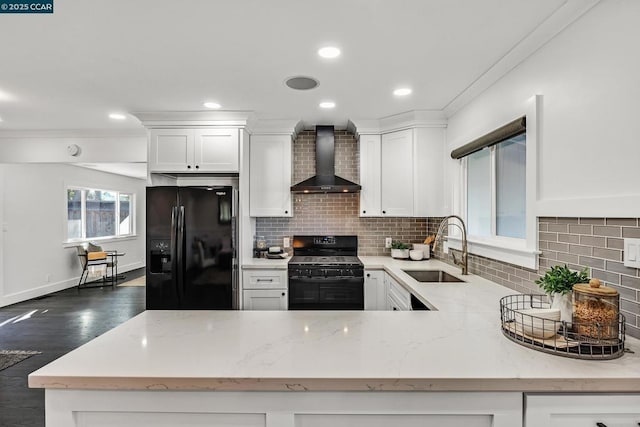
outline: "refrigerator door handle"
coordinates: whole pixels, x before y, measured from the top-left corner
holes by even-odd
[[[185,210],[184,206],[176,206],[177,215],[176,234],[178,271],[177,272],[177,290],[179,301],[182,305],[181,301],[184,299],[184,288],[185,290],[184,275],[185,268],[184,260],[185,238],[184,230],[185,228]]]
[[[178,237],[177,233],[178,217],[178,208],[174,205],[171,209],[171,230],[170,243],[171,265],[171,280],[172,286],[176,294],[178,300],[178,304],[180,304],[180,297],[178,289],[178,285],[179,281],[178,272],[179,263],[178,258]]]
[[[239,240],[238,225],[238,215],[239,193],[237,189],[232,189],[232,239],[233,247],[232,254],[233,252],[232,267],[232,309],[236,310],[240,308],[240,288],[239,290],[240,277],[238,253],[238,244]]]

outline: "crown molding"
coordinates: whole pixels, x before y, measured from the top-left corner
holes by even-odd
[[[254,118],[254,113],[251,111],[162,111],[158,112],[136,112],[131,114],[139,119],[143,126],[147,128],[200,127],[219,127],[246,128]]]
[[[146,130],[141,127],[137,129],[116,130],[110,129],[92,129],[40,130],[10,130],[0,131],[0,139],[25,139],[50,139],[67,138],[80,139],[84,138],[88,139],[105,138],[137,138],[141,137],[146,138]]]
[[[291,135],[294,139],[304,128],[303,122],[299,119],[255,119],[257,120],[252,120],[247,129],[250,134],[255,135],[259,134],[262,135]]]
[[[567,0],[551,15],[537,27],[520,41],[509,51],[487,70],[449,102],[443,109],[446,117],[450,117],[460,110],[537,51],[602,0]]]
[[[347,127],[348,130],[357,136],[368,134],[382,134],[411,128],[443,128],[447,126],[447,119],[443,111],[437,110],[414,110],[381,118],[376,120],[362,119],[349,120]]]

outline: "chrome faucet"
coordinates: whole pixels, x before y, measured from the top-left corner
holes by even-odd
[[[460,266],[462,271],[462,275],[468,275],[468,255],[467,236],[466,227],[464,221],[460,216],[454,215],[450,215],[445,217],[440,224],[433,243],[433,251],[435,251],[438,241],[442,239],[443,231],[450,225],[458,227],[462,233],[462,255],[460,260],[456,259],[455,253],[452,252],[454,264]],[[461,225],[454,223],[449,224],[449,219],[457,219]]]

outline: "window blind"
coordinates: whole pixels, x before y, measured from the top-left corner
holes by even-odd
[[[454,159],[459,159],[486,148],[499,143],[520,134],[524,133],[526,130],[526,117],[523,116],[503,126],[456,149],[451,152],[451,157]]]

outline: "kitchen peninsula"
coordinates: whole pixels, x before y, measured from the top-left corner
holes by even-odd
[[[29,375],[29,385],[46,389],[47,427],[121,425],[154,425],[161,420],[178,425],[219,425],[268,426],[373,425],[402,422],[404,426],[424,425],[427,420],[442,426],[459,425],[509,427],[522,425],[525,395],[529,427],[548,419],[536,400],[543,402],[549,393],[612,392],[627,393],[620,396],[579,396],[586,412],[592,410],[638,416],[640,384],[640,342],[629,338],[628,347],[635,352],[611,361],[574,360],[536,352],[504,339],[499,328],[498,300],[513,291],[474,275],[464,276],[465,284],[419,284],[402,270],[422,268],[441,269],[460,277],[459,270],[436,260],[414,263],[383,257],[361,257],[366,269],[384,269],[415,295],[438,310],[417,312],[361,311],[296,311],[262,312],[240,311],[148,311]],[[562,394],[560,398],[564,408],[574,408],[575,396]]]

